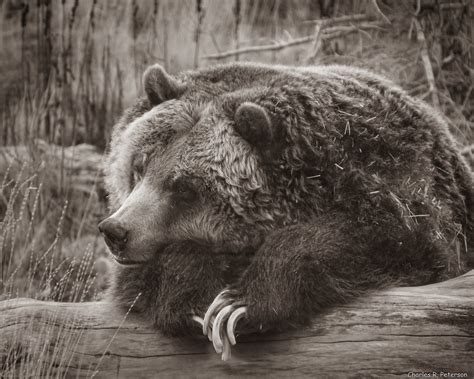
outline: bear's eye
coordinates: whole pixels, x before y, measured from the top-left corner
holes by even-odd
[[[139,172],[135,170],[132,173],[132,188],[136,186],[140,181],[141,183],[142,178],[142,174]]]
[[[133,159],[132,166],[131,184],[131,188],[134,188],[143,178],[145,172],[145,168],[147,159],[147,155],[145,154],[139,154],[141,155],[137,156]]]
[[[185,200],[190,201],[195,199],[198,197],[198,193],[192,179],[188,178],[180,177],[172,182],[170,188],[173,194],[181,200]]]

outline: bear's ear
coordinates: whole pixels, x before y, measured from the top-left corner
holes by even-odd
[[[177,98],[182,93],[184,89],[183,85],[165,71],[158,63],[150,67],[144,72],[143,81],[144,88],[150,102],[154,105],[156,105],[165,101]]]
[[[251,145],[261,147],[267,147],[272,143],[273,137],[273,132],[272,123],[269,116],[264,108],[256,104],[249,102],[243,102],[237,109],[234,116],[235,128],[242,138],[249,142]]]

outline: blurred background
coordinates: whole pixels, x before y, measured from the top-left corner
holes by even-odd
[[[470,0],[352,0],[80,0],[0,0],[0,225],[0,299],[22,296],[63,301],[81,301],[98,298],[106,287],[110,265],[105,246],[97,232],[97,223],[108,214],[101,176],[102,156],[115,121],[142,91],[141,75],[148,65],[158,62],[171,73],[231,61],[251,61],[298,65],[340,63],[367,68],[387,76],[407,90],[409,94],[424,99],[447,116],[449,126],[464,155],[472,164],[474,160],[474,8]]]

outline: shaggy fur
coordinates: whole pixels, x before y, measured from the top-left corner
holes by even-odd
[[[166,332],[174,334],[190,330],[189,315],[194,313],[202,316],[212,300],[223,288],[228,287],[236,301],[248,306],[247,327],[251,330],[284,328],[308,322],[313,314],[324,307],[347,299],[368,289],[395,284],[420,285],[449,278],[465,272],[474,254],[474,187],[472,175],[455,146],[442,117],[424,103],[411,97],[387,80],[362,70],[341,66],[301,68],[235,63],[170,76],[159,67],[151,67],[144,76],[147,95],[127,111],[115,128],[106,167],[106,178],[112,210],[119,209],[135,188],[154,194],[156,201],[138,215],[130,211],[122,221],[131,229],[131,247],[136,239],[148,234],[147,254],[132,249],[126,254],[140,256],[143,264],[132,267],[117,266],[113,289],[114,298],[128,307],[141,292],[136,309],[152,316],[157,326]],[[144,217],[150,227],[134,230],[134,220]]]

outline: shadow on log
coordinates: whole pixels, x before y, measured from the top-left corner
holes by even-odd
[[[287,333],[242,337],[232,351],[232,358],[227,362],[222,362],[205,337],[167,338],[151,328],[148,322],[133,314],[124,315],[111,304],[102,302],[76,303],[62,303],[44,302],[27,299],[16,299],[0,302],[0,354],[0,363],[5,376],[19,376],[116,377],[131,378],[164,376],[195,377],[251,376],[334,377],[406,376],[409,372],[442,372],[461,373],[461,377],[471,377],[474,373],[474,270],[462,276],[445,282],[421,287],[398,288],[377,292],[348,304],[332,308],[316,317],[311,327]]]

